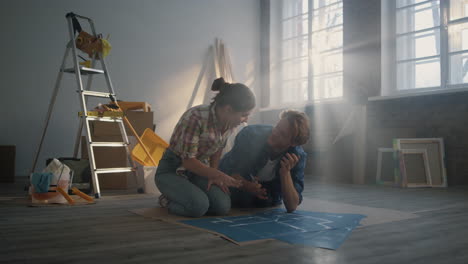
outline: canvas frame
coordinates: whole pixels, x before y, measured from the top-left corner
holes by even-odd
[[[443,138],[398,138],[393,140],[393,147],[396,152],[399,163],[401,163],[401,161],[399,153],[404,149],[426,149],[427,153],[427,157],[429,164],[431,179],[431,187],[447,187],[447,177],[445,163],[445,150],[444,145]],[[402,170],[395,170],[395,177],[401,184],[403,179],[401,174]]]
[[[412,188],[425,187],[432,187],[432,182],[429,165],[427,154],[427,149],[402,149],[399,153],[399,157],[400,163],[399,162],[402,179],[402,184],[401,182],[402,187]],[[408,177],[407,165],[404,157],[408,155],[421,155],[423,162],[424,169],[424,173],[426,181],[424,182],[409,182]]]
[[[384,153],[392,153],[393,160],[395,158],[394,156],[395,150],[392,148],[379,148],[377,149],[378,153],[377,160],[377,164],[376,183],[378,184],[388,186],[394,186],[395,184],[395,178],[394,176],[393,181],[386,181],[382,180],[382,176],[383,158]]]

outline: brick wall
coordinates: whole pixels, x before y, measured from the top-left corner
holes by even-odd
[[[440,137],[444,138],[446,161],[447,177],[449,186],[468,184],[468,92],[456,92],[458,93],[427,95],[376,101],[369,101],[367,111],[367,153],[366,182],[375,183],[377,158],[377,147],[392,147],[392,138],[421,138]]]

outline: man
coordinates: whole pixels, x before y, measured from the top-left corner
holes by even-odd
[[[301,202],[304,183],[304,170],[307,156],[301,146],[306,143],[309,137],[309,121],[304,113],[292,110],[285,110],[280,115],[280,120],[275,127],[268,125],[251,125],[242,129],[236,137],[232,150],[225,155],[220,162],[219,169],[234,178],[241,180],[242,184],[239,189],[231,188],[231,201],[233,207],[258,207],[275,206],[283,202],[288,212],[293,212]]]

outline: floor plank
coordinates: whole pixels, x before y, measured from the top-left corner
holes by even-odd
[[[268,241],[246,246],[238,246],[209,233],[181,226],[144,218],[130,213],[130,209],[156,206],[156,197],[115,192],[103,193],[103,197],[97,204],[84,206],[46,207],[28,207],[7,197],[21,197],[25,195],[20,184],[0,184],[0,263],[163,263],[349,263],[468,263],[468,187],[437,189],[403,189],[387,187],[360,185],[336,185],[306,182],[305,197],[373,207],[385,208],[409,212],[416,212],[420,218],[357,228],[337,251],[303,246],[291,245],[278,241]]]

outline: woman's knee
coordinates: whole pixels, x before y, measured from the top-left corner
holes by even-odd
[[[200,217],[206,214],[210,206],[209,200],[207,196],[205,195],[198,195],[200,196],[195,197],[191,200],[190,204],[185,207],[187,214],[191,217]]]
[[[227,215],[229,212],[231,208],[231,200],[229,196],[229,195],[223,193],[223,195],[218,195],[214,200],[213,198],[210,202],[209,213],[213,215]]]

